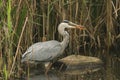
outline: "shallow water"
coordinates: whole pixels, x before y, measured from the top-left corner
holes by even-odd
[[[71,73],[67,74],[62,73],[58,72],[52,71],[48,73],[48,75],[41,74],[33,76],[30,77],[29,80],[103,80],[102,72],[101,71],[95,72],[91,74],[87,73],[88,74],[69,74]]]
[[[97,70],[93,72],[89,72],[89,71],[85,73],[82,73],[85,71],[79,70],[73,70],[67,71],[67,74],[66,71],[61,71],[63,72],[55,70],[54,69],[49,71],[47,75],[44,74],[44,72],[40,73],[39,73],[38,69],[37,72],[34,72],[34,75],[32,71],[32,73],[33,75],[30,75],[28,79],[26,78],[23,79],[28,80],[120,80],[120,67],[119,69],[120,65],[120,61],[118,57],[109,56],[109,59],[104,63],[103,67],[98,70]]]

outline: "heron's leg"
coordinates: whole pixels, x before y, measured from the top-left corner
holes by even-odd
[[[46,68],[45,74],[47,75],[48,72],[52,65],[52,62],[50,62]]]

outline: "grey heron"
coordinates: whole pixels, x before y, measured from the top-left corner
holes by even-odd
[[[50,62],[49,66],[46,70],[46,74],[47,73],[52,64],[52,62],[53,62],[55,58],[56,61],[56,58],[60,56],[63,52],[67,46],[69,42],[69,35],[67,31],[65,31],[65,28],[77,28],[84,29],[84,27],[82,27],[74,23],[67,20],[65,20],[58,25],[58,30],[59,34],[63,36],[63,41],[61,42],[54,40],[42,42],[38,42],[30,46],[22,56],[22,58],[21,62],[31,61],[40,62]]]

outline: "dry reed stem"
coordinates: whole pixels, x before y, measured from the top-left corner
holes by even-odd
[[[18,53],[20,46],[21,41],[22,39],[23,33],[25,29],[27,21],[28,21],[28,17],[26,17],[25,22],[23,26],[21,34],[19,40],[17,47],[17,48],[13,62],[13,63],[10,71],[9,78],[11,74],[14,67],[15,63]]]

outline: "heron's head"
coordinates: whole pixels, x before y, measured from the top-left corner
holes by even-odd
[[[66,20],[63,20],[63,21],[60,25],[65,28],[78,28],[82,30],[86,28],[82,26],[74,23],[70,21]]]

